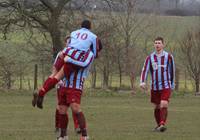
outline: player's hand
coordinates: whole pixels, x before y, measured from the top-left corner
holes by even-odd
[[[64,58],[64,62],[67,62],[69,58],[69,56],[65,56]]]
[[[37,107],[41,109],[43,108],[43,103],[44,97],[43,96],[39,96],[38,94],[37,101]]]
[[[146,90],[146,84],[145,83],[141,83],[140,85],[140,89],[141,88],[144,90]]]
[[[59,52],[59,57],[62,59],[64,59],[64,54],[61,52]]]

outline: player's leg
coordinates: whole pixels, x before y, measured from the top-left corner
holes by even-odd
[[[167,109],[168,107],[168,101],[162,100],[161,99],[160,108],[160,120],[159,127],[157,127],[157,129],[159,132],[163,132],[167,130],[166,125],[166,121],[168,113]]]
[[[168,111],[168,101],[164,100],[161,100],[160,109],[160,125],[165,125],[167,119]]]
[[[68,78],[71,72],[75,70],[76,67],[73,65],[69,63],[67,63],[59,70],[60,71],[56,73],[54,77],[49,77],[45,82],[39,92],[39,95],[44,95],[55,86],[58,82],[60,80],[65,76]]]
[[[58,106],[59,110],[58,117],[59,129],[60,133],[58,137],[58,139],[66,140],[67,138],[67,130],[69,118],[68,120],[68,112],[67,114],[68,107],[66,103],[66,88],[62,87],[61,88],[59,91]]]
[[[53,71],[56,71],[57,73],[52,72],[52,73],[49,77],[44,83],[42,87],[41,89],[40,87],[39,94],[41,96],[43,96],[56,85],[58,81],[64,77],[65,74],[66,78],[69,78],[70,73],[75,70],[79,69],[80,67],[70,63],[64,63],[63,59],[59,57],[57,57],[55,64],[54,62],[54,67]],[[78,56],[82,56],[81,54]],[[75,56],[75,53],[74,54]]]
[[[53,78],[51,77],[48,78],[44,83],[42,87],[41,89],[40,87],[39,94],[40,96],[44,96],[47,92],[53,88],[54,88],[54,87],[58,82],[58,81],[64,77],[64,68],[63,66],[57,74],[56,72],[56,74]]]
[[[81,140],[87,140],[88,137],[86,125],[86,120],[84,114],[81,110],[80,104],[75,103],[71,103],[70,106],[73,112],[73,114],[74,112],[78,121],[79,126],[81,131]]]
[[[67,131],[68,121],[67,106],[65,105],[59,105],[59,118],[58,116],[59,120],[60,134],[59,138],[60,137],[66,137],[67,135]]]
[[[72,117],[73,119],[75,132],[78,134],[82,133],[81,132],[78,122],[78,120],[76,115],[77,114],[72,111]]]
[[[55,131],[57,132],[59,128],[59,107],[58,102],[59,104],[59,100],[60,96],[59,98],[60,93],[59,95],[61,89],[59,88],[57,88],[57,93],[56,94],[57,96],[56,101],[56,105],[55,118]]]
[[[160,105],[158,104],[153,104],[155,105],[154,108],[154,117],[157,125],[154,130],[155,130],[159,127],[160,123]]]
[[[153,130],[153,131],[157,131],[157,129],[160,125],[160,95],[159,91],[155,91],[151,90],[151,101],[154,105],[154,117],[157,125],[156,126]]]
[[[50,76],[48,77],[53,78],[58,72],[58,71],[56,67],[54,65],[52,68],[52,72]]]
[[[71,108],[73,112],[73,114],[74,112],[78,121],[78,124],[81,130],[81,140],[87,140],[88,138],[87,130],[86,125],[86,120],[84,114],[81,110],[80,101],[81,103],[81,95],[82,91],[76,90],[71,89],[71,91],[70,89],[67,95],[67,101],[70,105]]]
[[[59,106],[57,105],[55,113],[55,131],[58,131],[59,127]]]
[[[168,114],[168,110],[169,100],[171,92],[171,90],[169,89],[163,89],[165,90],[161,91],[161,95],[160,108],[160,131],[163,132],[166,130],[166,122]]]
[[[58,56],[57,57],[52,68],[52,73],[51,74],[45,82],[44,81],[43,87],[46,87],[46,84],[50,83],[48,82],[51,81],[62,68],[64,64],[64,62],[63,58],[62,58]]]

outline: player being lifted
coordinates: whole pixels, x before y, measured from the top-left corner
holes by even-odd
[[[80,78],[80,76],[83,77],[83,72],[87,71],[88,67],[88,65],[90,65],[94,58],[98,57],[98,51],[100,51],[102,47],[100,42],[100,46],[98,43],[98,39],[95,34],[94,34],[90,31],[91,25],[90,21],[86,20],[82,22],[82,28],[71,33],[70,37],[70,41],[67,48],[64,49],[61,55],[65,55],[64,61],[66,62],[63,67],[62,65],[63,61],[63,57],[59,57],[61,63],[60,64],[60,71],[54,75],[51,75],[45,82],[42,88],[40,89],[38,94],[34,96],[33,102],[32,102],[34,107],[36,104],[38,108],[42,108],[43,100],[44,95],[51,89],[53,88],[58,81],[59,80],[65,76],[67,80],[69,80],[74,79],[72,84],[70,84],[67,88],[71,90],[65,91],[67,96],[68,102],[67,104],[71,107],[73,112],[76,113],[76,114],[81,131],[82,134],[81,139],[87,139],[87,135],[85,119],[83,114],[80,109],[80,99],[82,91],[83,90],[77,89],[76,88],[80,86],[78,85],[82,86],[83,81],[81,81],[85,78]],[[77,75],[77,71],[81,71],[78,75]],[[70,74],[75,71],[76,71],[76,73]],[[74,86],[74,83],[78,83],[76,84]]]
[[[44,82],[43,86],[39,89],[38,94],[41,97],[42,97],[57,84],[59,80],[61,80],[64,76],[68,78],[71,72],[82,67],[86,67],[91,63],[94,58],[97,58],[99,49],[100,46],[101,48],[101,44],[99,40],[95,34],[90,31],[91,27],[91,22],[87,20],[84,20],[81,25],[82,28],[72,32],[70,36],[70,40],[67,47],[63,50],[59,58],[57,59],[60,59],[59,72],[55,74],[50,75],[48,79]],[[37,107],[42,108],[42,106],[41,105],[36,103]],[[33,105],[34,103],[35,99],[34,101],[33,99]],[[39,98],[42,99],[44,99],[43,98]],[[76,60],[78,61],[73,61]]]
[[[174,88],[175,68],[173,56],[164,50],[164,41],[162,37],[157,37],[154,41],[154,45],[155,51],[149,55],[146,59],[142,70],[140,82],[140,87],[145,90],[147,88],[146,85],[147,75],[150,70],[151,78],[152,78],[151,83],[151,102],[155,105],[154,112],[154,116],[157,123],[157,125],[154,131],[164,132],[166,129],[166,123],[168,111],[167,112],[169,100],[172,88],[173,90]]]

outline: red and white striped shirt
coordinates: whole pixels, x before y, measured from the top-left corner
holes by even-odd
[[[175,70],[175,66],[173,56],[165,51],[163,51],[161,55],[158,55],[154,52],[147,57],[144,64],[142,71],[140,80],[140,84],[144,84],[147,79],[148,73],[150,70],[151,78],[151,89],[154,90],[172,89],[174,89]]]

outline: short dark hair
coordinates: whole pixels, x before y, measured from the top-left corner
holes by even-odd
[[[157,41],[162,41],[163,44],[164,42],[164,41],[163,37],[158,36],[158,38],[157,36],[154,40],[154,42]]]
[[[91,29],[91,22],[88,20],[83,20],[81,24],[81,26],[82,28]]]

